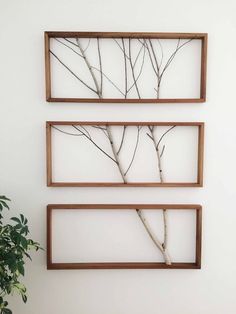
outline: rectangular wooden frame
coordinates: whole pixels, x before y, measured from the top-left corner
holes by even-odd
[[[46,121],[46,137],[47,171],[47,186],[62,187],[139,187],[137,186],[146,187],[203,187],[203,167],[204,145],[204,122],[103,122],[65,121]],[[52,125],[72,125],[115,125],[119,126],[122,125],[133,126],[137,125],[144,126],[152,125],[159,126],[169,126],[173,125],[180,126],[198,126],[198,161],[197,178],[197,182],[167,182],[163,183],[159,182],[140,182],[130,183],[108,182],[53,182],[52,177],[52,154],[51,131]]]
[[[47,206],[47,269],[201,269],[201,256],[202,222],[202,209],[201,205],[187,204],[115,204],[51,204]],[[124,210],[131,209],[149,209],[160,210],[167,209],[178,210],[196,210],[196,246],[195,250],[196,254],[195,261],[194,263],[183,262],[179,263],[172,263],[172,265],[167,265],[161,262],[122,262],[76,263],[56,263],[52,262],[52,210],[68,210],[77,210],[84,209],[88,210],[93,209],[105,209],[109,210],[116,209]]]
[[[46,88],[46,100],[49,102],[67,102],[100,103],[201,103],[206,101],[206,81],[207,59],[207,41],[208,35],[205,33],[163,33],[131,32],[85,32],[45,31],[45,66]],[[82,38],[143,38],[156,39],[154,38],[163,39],[190,39],[192,38],[201,40],[202,45],[201,50],[201,64],[200,87],[200,98],[171,98],[155,99],[151,98],[145,99],[132,99],[108,98],[104,99],[84,98],[62,98],[52,97],[51,92],[51,74],[50,49],[50,38],[56,38],[54,37],[67,38],[79,37]]]

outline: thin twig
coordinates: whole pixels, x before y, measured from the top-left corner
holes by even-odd
[[[121,140],[120,145],[117,151],[117,154],[118,156],[122,148],[124,141],[126,131],[127,127],[125,124],[123,127],[122,137]]]
[[[101,98],[102,98],[102,95],[100,93],[98,82],[96,77],[93,71],[89,61],[88,60],[86,54],[85,56],[85,51],[83,49],[81,44],[78,37],[77,39],[76,37],[76,42],[79,49],[84,59],[85,63],[87,66],[93,80],[96,88],[98,97]]]
[[[78,136],[83,136],[83,134],[76,134],[64,131],[58,128],[53,125],[52,124],[52,128],[56,129],[57,130],[62,133],[67,134],[65,135]]]
[[[103,72],[102,72],[97,68],[93,66],[91,66],[91,68],[97,71],[103,75],[117,90],[124,96],[125,96],[125,95],[117,85]]]
[[[116,160],[103,150],[100,146],[95,143],[91,137],[90,135],[90,137],[76,126],[74,125],[71,126],[73,127],[87,138],[92,144],[104,154],[114,162],[117,163]]]
[[[160,75],[160,80],[161,80],[164,73],[175,57],[178,51],[187,44],[193,40],[193,38],[192,38],[188,40],[187,41],[180,45],[180,39],[178,39],[177,45],[175,50],[171,55],[166,63],[166,64],[163,69]]]
[[[111,146],[114,157],[116,161],[117,166],[122,178],[124,183],[127,183],[122,166],[120,162],[120,160],[115,148],[114,143],[114,142],[111,130],[109,125],[106,125],[106,129],[108,136],[109,141]]]
[[[132,62],[131,44],[131,38],[128,39],[129,43],[129,47],[128,51],[129,55],[129,61],[132,75],[134,83],[135,88],[138,95],[138,98],[141,99],[141,97],[139,91],[139,90],[135,76],[133,63]]]
[[[139,140],[140,135],[140,131],[142,127],[138,126],[137,127],[137,134],[136,141],[132,157],[129,165],[127,169],[124,174],[124,176],[126,176],[132,165],[135,158],[136,153],[137,151]]]
[[[64,43],[57,38],[54,38],[56,41],[65,46],[69,49],[71,50],[76,54],[82,58],[84,57],[80,54],[78,52],[68,45]]]
[[[49,51],[59,62],[61,64],[68,70],[71,74],[85,86],[90,90],[96,94],[97,94],[97,91],[95,90],[86,83],[73,72],[65,63],[63,63],[61,59],[54,53],[50,50]]]
[[[106,130],[107,129],[99,126],[91,126],[94,128],[99,129],[103,132],[106,137],[108,137]]]
[[[119,43],[117,39],[113,38],[113,39],[116,43],[123,53],[125,53],[126,58],[129,59],[129,57],[125,52],[122,47]]]
[[[128,89],[127,84],[128,86],[127,69],[127,63],[126,56],[125,45],[123,37],[121,40],[122,40],[123,53],[124,61],[124,67],[125,83],[125,100],[127,97]]]
[[[140,70],[134,82],[130,87],[128,90],[128,94],[130,90],[134,87],[142,73],[143,68],[144,64],[146,51],[144,49],[143,56],[143,57],[141,65]]]
[[[158,63],[155,51],[154,50],[153,45],[151,39],[149,39],[149,42],[151,49],[154,59],[155,65],[156,65],[157,79],[157,90],[156,88],[157,94],[157,98],[159,98],[160,84],[160,65]]]
[[[100,43],[99,38],[97,38],[97,42],[98,54],[99,60],[100,76],[100,89],[99,91],[100,95],[103,95],[103,77],[102,62],[101,54]]]
[[[156,145],[157,150],[162,140],[166,134],[176,127],[176,125],[175,125],[171,127],[167,130],[167,131],[163,133]]]

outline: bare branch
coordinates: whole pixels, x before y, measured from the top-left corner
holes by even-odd
[[[165,150],[165,146],[164,144],[161,152],[160,157],[160,159],[163,155]]]
[[[173,129],[176,125],[170,128],[165,132],[162,134],[158,142],[156,142],[155,135],[154,136],[155,127],[153,126],[148,126],[149,132],[150,130],[151,135],[150,136],[147,132],[148,137],[152,139],[157,156],[158,168],[160,178],[160,182],[163,183],[164,181],[163,175],[162,168],[161,158],[163,154],[165,149],[165,145],[163,146],[161,154],[160,154],[159,150],[159,146],[165,135]],[[167,250],[168,234],[167,214],[166,208],[162,210],[163,215],[164,233],[164,240],[162,244],[162,246],[165,252]]]
[[[108,137],[106,130],[107,129],[99,126],[91,126],[94,128],[99,129],[103,132],[106,137]]]
[[[65,135],[78,136],[83,136],[83,134],[76,134],[68,132],[62,130],[57,127],[56,128],[53,124],[52,127],[53,128],[57,130],[62,133],[67,134]]]
[[[143,68],[145,59],[145,55],[146,51],[144,49],[143,56],[143,57],[141,65],[140,70],[134,82],[130,87],[128,90],[128,92],[134,87],[142,73]]]
[[[84,57],[75,50],[68,45],[59,40],[60,39],[54,38],[54,40],[65,46],[71,50],[76,54],[82,58]]]
[[[93,66],[91,66],[91,68],[99,72],[100,73],[102,73],[102,75],[116,88],[124,97],[125,95],[117,85],[103,72],[102,72],[97,68]]]
[[[132,165],[135,158],[138,146],[140,134],[140,131],[142,127],[138,126],[137,127],[137,134],[135,147],[134,149],[132,158],[128,167],[124,174],[124,176],[126,176]]]
[[[117,151],[117,154],[118,156],[122,148],[124,140],[127,127],[128,126],[124,125],[123,128],[122,136],[120,145]]]
[[[162,78],[164,73],[175,57],[178,51],[187,44],[193,40],[193,38],[192,38],[188,40],[187,41],[180,45],[180,39],[178,39],[177,45],[175,50],[171,55],[166,63],[166,64],[163,69],[160,75],[160,81]]]
[[[131,45],[131,38],[127,39],[129,40],[129,51],[128,49],[129,57],[129,61],[131,69],[131,71],[134,83],[135,88],[138,95],[138,98],[141,99],[141,98],[138,87],[137,82],[135,77],[134,68],[132,61]]]
[[[176,127],[176,125],[175,125],[171,127],[167,130],[167,131],[163,133],[156,145],[156,148],[157,150],[162,140],[166,134]]]
[[[157,238],[151,230],[151,228],[149,225],[142,212],[142,210],[138,209],[136,209],[136,211],[145,229],[155,245],[160,251],[162,253],[164,260],[167,265],[171,265],[171,261],[168,253],[166,249],[162,247],[164,246],[163,245]]]
[[[91,135],[90,137],[85,133],[81,130],[80,130],[78,126],[72,125],[72,127],[73,127],[83,135],[98,149],[109,158],[114,162],[117,163],[115,159],[113,158],[107,153],[98,145],[92,140]]]
[[[125,52],[122,47],[119,43],[117,39],[113,38],[113,39],[121,50],[125,55],[128,60],[129,58],[129,57]]]
[[[96,88],[98,97],[101,98],[102,98],[102,95],[100,93],[98,82],[96,77],[94,73],[93,72],[92,68],[85,54],[85,52],[82,47],[81,42],[80,44],[79,38],[76,38],[76,42],[79,49],[82,55],[87,66],[93,80]]]
[[[111,146],[114,157],[116,161],[117,166],[122,178],[124,183],[127,183],[122,166],[120,162],[119,157],[117,153],[115,148],[114,143],[113,137],[111,132],[109,124],[108,126],[107,124],[106,128],[108,136]]]
[[[49,51],[59,62],[61,64],[68,70],[71,74],[85,86],[90,90],[96,94],[97,96],[97,91],[95,90],[86,83],[73,72],[66,64],[62,62],[60,58],[54,53],[50,50]]]
[[[98,52],[99,60],[100,76],[100,89],[99,91],[101,96],[103,93],[103,77],[102,62],[101,54],[100,43],[99,38],[97,38],[97,44]]]
[[[125,100],[127,97],[128,89],[127,84],[128,86],[127,75],[127,63],[126,56],[125,45],[123,37],[121,40],[122,40],[122,46],[124,61],[124,67],[125,83]]]

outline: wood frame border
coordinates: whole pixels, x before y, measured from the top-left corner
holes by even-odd
[[[47,206],[47,269],[70,269],[68,270],[77,269],[201,269],[201,258],[202,236],[202,209],[201,205],[187,204],[114,204],[51,204]],[[115,209],[125,210],[130,209],[151,209],[160,210],[164,209],[181,210],[196,210],[196,235],[195,262],[191,263],[186,262],[176,263],[172,263],[172,265],[167,265],[161,262],[123,262],[93,263],[56,263],[52,262],[52,210],[68,210],[77,210],[84,209],[88,210],[93,209],[106,209],[110,210]]]
[[[45,67],[46,89],[46,100],[49,102],[68,102],[81,103],[79,102],[88,103],[202,103],[206,101],[206,83],[207,61],[207,49],[208,33],[171,33],[129,32],[81,32],[49,31],[44,32],[45,48]],[[77,37],[84,38],[120,38],[118,37],[127,38],[148,38],[152,39],[156,38],[163,39],[190,39],[192,38],[201,40],[201,64],[200,87],[200,98],[169,98],[155,99],[151,98],[143,99],[132,99],[108,98],[104,99],[84,98],[59,98],[51,96],[51,71],[50,52],[49,54],[50,46],[50,38],[56,38],[54,37],[69,38]]]
[[[46,149],[47,171],[47,186],[60,187],[203,187],[203,170],[204,148],[204,122],[99,122],[69,121],[46,121]],[[126,125],[133,126],[138,125],[149,126],[147,125],[166,126],[176,125],[179,126],[198,126],[198,161],[197,178],[197,182],[167,182],[163,183],[159,182],[137,182],[133,183],[105,182],[53,182],[52,177],[52,154],[51,131],[52,125],[72,125],[70,124],[79,125],[119,125]]]

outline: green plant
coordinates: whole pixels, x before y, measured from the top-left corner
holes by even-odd
[[[20,294],[24,303],[27,301],[26,288],[20,281],[20,277],[25,275],[25,262],[26,258],[32,259],[31,258],[28,252],[34,248],[37,252],[40,248],[39,243],[35,242],[31,239],[28,238],[29,230],[28,225],[28,221],[21,213],[19,217],[13,217],[10,219],[13,223],[4,224],[2,212],[4,208],[9,209],[8,202],[11,200],[4,196],[0,196],[0,314],[12,314],[12,311],[8,307],[8,303],[5,299],[6,296],[15,292]]]

